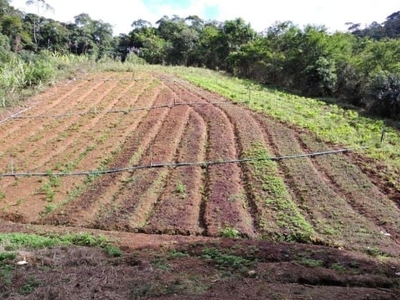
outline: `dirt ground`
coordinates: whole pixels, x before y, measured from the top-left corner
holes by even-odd
[[[399,286],[400,191],[395,190],[382,176],[383,167],[355,152],[266,163],[195,164],[182,167],[152,167],[157,164],[232,160],[257,155],[280,156],[315,152],[342,147],[323,143],[311,133],[249,110],[170,75],[143,73],[134,77],[129,73],[108,73],[92,74],[74,81],[62,82],[30,100],[24,107],[3,113],[0,117],[0,174],[0,199],[0,232],[30,232],[39,233],[88,232],[107,236],[123,250],[122,257],[111,257],[101,250],[81,247],[47,249],[23,254],[31,260],[24,266],[15,265],[16,261],[0,261],[12,271],[11,283],[0,283],[0,291],[3,299],[351,299],[400,299]],[[140,165],[150,167],[133,171],[112,172],[99,176],[95,171],[112,170]],[[87,175],[59,176],[55,173],[80,173]]]
[[[399,280],[400,263],[396,260],[382,260],[358,253],[323,246],[287,243],[278,243],[241,239],[229,239],[194,236],[153,235],[93,230],[88,231],[94,235],[105,235],[117,242],[124,254],[119,257],[112,257],[100,249],[81,247],[59,247],[37,251],[22,252],[14,261],[2,261],[2,264],[10,264],[13,271],[12,284],[0,283],[0,294],[3,299],[195,299],[400,299]],[[58,227],[51,229],[47,226],[19,225],[4,221],[0,228],[2,232],[21,232],[45,234],[54,233],[79,232],[78,228]],[[27,265],[17,267],[16,262],[23,257],[27,260]]]

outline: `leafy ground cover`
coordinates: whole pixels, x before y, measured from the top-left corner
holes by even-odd
[[[369,148],[360,151],[370,157],[376,159],[385,166],[382,176],[386,178],[390,185],[395,185],[398,190],[400,187],[400,183],[397,179],[400,167],[400,135],[397,128],[389,126],[392,122],[365,117],[356,111],[342,108],[334,104],[328,105],[323,101],[298,96],[282,91],[256,84],[249,81],[227,76],[210,70],[191,68],[176,68],[174,73],[201,87],[220,94],[235,102],[240,103],[253,110],[264,113],[278,120],[307,129],[316,134],[323,141],[345,146],[358,148],[365,147]]]

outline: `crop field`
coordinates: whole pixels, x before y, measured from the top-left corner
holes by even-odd
[[[399,257],[400,250],[400,216],[398,190],[385,191],[379,180],[366,170],[361,154],[346,151],[328,155],[302,155],[344,148],[339,145],[324,142],[310,131],[291,125],[260,112],[256,112],[171,74],[144,71],[132,73],[97,73],[56,85],[32,99],[18,111],[3,113],[0,120],[0,219],[17,223],[97,229],[151,234],[188,235],[215,237],[240,237],[278,241],[308,242],[383,256]],[[271,159],[268,158],[299,155],[295,158]],[[250,159],[244,162],[234,162],[242,159]]]

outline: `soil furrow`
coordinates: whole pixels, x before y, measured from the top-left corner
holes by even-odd
[[[347,160],[345,155],[317,157],[313,160],[315,166],[326,175],[335,189],[336,193],[342,195],[353,208],[357,212],[365,217],[378,226],[382,228],[382,234],[387,233],[395,240],[399,240],[400,236],[400,212],[397,206],[381,192],[369,179],[367,175],[363,174],[359,168]],[[313,152],[320,151],[326,146],[318,142],[309,135],[301,134],[299,140],[305,151]]]
[[[110,109],[119,101],[119,97],[113,97],[113,99],[108,99],[107,94],[112,92],[118,94],[127,92],[131,86],[127,86],[123,91],[119,91],[121,87],[114,87],[115,89],[106,92],[102,101],[106,102],[105,106],[105,110],[99,111],[98,113],[91,116],[78,118],[74,124],[82,123],[81,124],[74,134],[62,139],[58,137],[48,142],[48,144],[43,146],[47,149],[48,145],[53,146],[53,151],[48,156],[36,161],[37,169],[41,168],[44,169],[54,169],[55,165],[61,164],[65,161],[65,157],[67,157],[71,160],[75,160],[77,155],[78,157],[83,149],[84,152],[86,148],[82,148],[82,141],[90,139],[95,127],[98,133],[96,136],[100,135],[110,126],[111,122],[106,122],[105,117],[112,119],[104,112]],[[83,145],[92,145],[88,142]],[[79,143],[75,143],[78,139]],[[94,143],[92,146],[95,147]]]
[[[159,202],[155,208],[147,224],[142,230],[147,233],[160,233],[188,235],[197,235],[206,233],[200,212],[202,204],[203,169],[199,166],[175,168],[168,179],[166,188]],[[184,133],[179,148],[178,162],[193,161],[204,161],[205,157],[206,129],[206,125],[201,117],[193,111],[191,111],[187,128]]]
[[[48,223],[88,224],[101,207],[108,203],[113,194],[120,188],[121,182],[124,182],[126,174],[116,173],[100,177],[91,184],[89,184],[85,192],[62,208],[63,214],[52,215],[44,221]],[[99,153],[105,164],[104,168],[116,168],[125,167],[130,164],[130,160],[137,149],[141,146],[141,142],[135,138],[143,125],[143,119],[146,119],[147,111],[140,111],[133,120],[129,116],[125,118],[125,122],[128,126],[124,133],[120,137],[124,144],[118,143],[114,143],[113,147],[109,150],[111,154],[116,152],[115,156],[105,157],[103,154]],[[162,92],[160,87],[156,87],[155,89],[146,91],[139,96],[137,103],[141,105],[151,105],[160,101],[160,93]],[[111,142],[115,140],[111,139]]]
[[[245,181],[246,199],[242,200],[248,204],[252,217],[253,215],[255,225],[264,237],[288,240],[307,241],[316,238],[311,226],[303,217],[287,191],[279,173],[275,163],[270,161],[265,161],[261,162],[252,162],[241,165],[244,183]],[[260,157],[270,156],[263,138],[263,134],[257,122],[248,111],[232,104],[222,104],[226,99],[192,86],[185,84],[193,93],[195,93],[204,100],[211,102],[225,113],[235,126],[235,135],[237,139],[238,148],[242,157]]]
[[[248,213],[243,200],[246,196],[241,180],[241,172],[240,167],[236,164],[228,164],[224,165],[211,165],[208,169],[210,182],[208,182],[209,193],[207,203],[205,219],[209,235],[219,235],[225,230],[237,229],[241,234],[248,236],[254,236],[255,232],[252,219]],[[219,110],[214,107],[208,106],[202,107],[195,107],[195,109],[203,118],[208,123],[209,129],[209,137],[208,142],[210,149],[207,160],[225,160],[234,158],[238,156],[235,147],[235,138],[232,126],[227,117]]]
[[[255,223],[262,236],[274,239],[309,241],[313,234],[311,227],[300,213],[285,187],[284,183],[279,172],[275,162],[267,161],[256,162],[258,161],[241,164],[246,184],[247,197]],[[239,144],[241,151],[241,157],[259,158],[271,156],[263,137],[263,132],[256,120],[252,117],[250,113],[234,105],[217,105],[226,113],[235,125],[235,133],[238,138]]]
[[[393,254],[392,242],[386,237],[379,233],[379,228],[352,208],[347,201],[335,192],[334,188],[314,166],[310,159],[306,158],[297,159],[281,160],[280,165],[284,174],[287,185],[291,190],[293,198],[297,201],[298,206],[307,220],[313,227],[323,241],[328,244],[345,248],[366,251],[370,247],[372,242],[388,253]],[[265,117],[260,117],[259,120],[264,126],[266,138],[270,140],[276,155],[288,155],[302,153],[302,149],[295,135],[295,131],[285,126],[271,120]]]
[[[28,131],[32,133],[29,139],[26,135],[23,140],[15,138],[15,144],[13,143],[10,148],[4,150],[4,156],[9,157],[13,157],[15,165],[23,169],[34,170],[36,166],[27,166],[25,162],[28,160],[26,158],[33,154],[36,159],[38,157],[43,158],[42,153],[48,153],[49,150],[52,151],[52,143],[59,143],[63,144],[64,135],[68,136],[70,133],[70,139],[75,141],[75,133],[81,125],[75,121],[81,119],[78,115],[71,118],[63,120],[54,120],[42,125],[41,130]],[[115,84],[110,86],[101,86],[107,90],[97,90],[94,97],[90,92],[84,94],[84,96],[78,100],[82,101],[89,98],[97,102],[107,93],[111,91],[115,86]],[[39,147],[44,147],[44,150],[39,151]],[[89,108],[85,110],[89,112]],[[32,121],[31,122],[36,123],[36,121]],[[8,137],[12,139],[12,136]]]
[[[98,124],[95,124],[91,131],[84,136],[85,139],[79,139],[85,144],[92,145],[96,145],[95,149],[86,155],[77,163],[76,168],[83,170],[89,170],[93,169],[94,161],[96,166],[100,164],[103,168],[104,163],[109,160],[110,155],[120,147],[120,146],[132,132],[136,129],[146,112],[142,111],[121,115],[117,118],[109,114],[105,115]],[[118,101],[113,107],[119,105],[121,101],[124,102],[124,107],[136,105],[152,105],[155,101],[160,90],[158,86],[155,85],[145,93],[143,93],[145,85],[141,86],[134,85],[121,96]]]
[[[57,110],[57,114],[64,114],[71,110],[71,98],[73,103],[79,103],[106,84],[105,82],[92,81],[89,85],[82,85],[78,88],[74,89],[70,92],[55,99],[45,99],[40,101],[27,115],[38,115],[49,114],[48,111],[54,106]],[[46,127],[54,120],[38,119],[32,120],[34,119],[15,119],[11,122],[7,124],[7,130],[0,133],[0,139],[4,141],[9,140],[13,140],[16,144],[28,137],[35,140],[35,136],[40,135],[40,132],[46,130]],[[58,91],[55,87],[52,92],[58,95]]]
[[[227,164],[225,165],[212,165],[207,168],[207,177],[209,181],[206,184],[206,198],[207,196],[204,219],[207,230],[207,234],[215,236],[230,232],[237,232],[244,236],[253,237],[257,234],[252,217],[248,210],[246,192],[243,186],[241,168],[236,164]],[[194,105],[193,109],[204,119],[208,126],[208,145],[207,160],[225,160],[238,157],[238,153],[236,147],[236,138],[234,132],[234,126],[230,121],[224,112],[217,107],[212,105]],[[170,84],[172,89],[183,88],[187,91],[181,91],[182,99],[190,99],[190,102],[200,103],[208,102],[205,97],[197,94],[194,86],[174,83],[170,80],[164,79],[166,84]],[[206,97],[212,95],[205,92]]]
[[[118,197],[121,208],[104,219],[100,222],[109,228],[118,228],[130,231],[134,231],[139,229],[144,226],[153,208],[160,196],[169,172],[167,168],[159,169],[147,169],[133,172],[132,177],[132,182],[124,186],[123,190]],[[142,165],[156,164],[171,161],[174,156],[181,137],[188,120],[190,108],[185,106],[180,106],[170,109],[164,109],[164,118],[159,110],[157,123],[152,126],[158,128],[158,132],[153,141],[147,150],[143,155],[141,161]]]
[[[44,108],[43,106],[38,104],[48,103],[54,106],[56,102],[60,102],[74,94],[79,93],[87,84],[80,82],[74,82],[73,84],[69,85],[63,82],[63,83],[58,84],[53,87],[48,89],[44,92],[30,99],[26,100],[25,108],[31,108],[22,114],[19,114],[18,117],[30,116],[35,115],[43,114]],[[29,123],[30,119],[11,118],[5,123],[0,123],[2,125],[6,126],[9,131],[18,130],[23,126]],[[7,117],[6,115],[2,115],[1,120]],[[92,84],[94,86],[100,83],[97,82]],[[3,134],[7,134],[9,132],[2,132]],[[22,111],[21,107],[18,111]],[[4,138],[4,136],[0,136],[0,138]]]
[[[2,188],[7,195],[13,195],[18,193],[19,197],[19,201],[29,202],[31,203],[40,202],[43,197],[44,192],[46,195],[46,200],[53,202],[54,200],[55,192],[53,187],[49,187],[44,180],[40,179],[38,183],[37,178],[29,178],[20,181],[17,185],[3,186]],[[36,145],[35,150],[39,153],[48,153],[35,161],[36,167],[35,169],[46,169],[45,163],[50,161],[52,165],[47,167],[50,170],[54,169],[55,160],[56,156],[62,154],[66,156],[65,150],[71,147],[71,143],[76,143],[77,139],[77,135],[71,135],[71,136],[62,141],[57,140],[53,142],[50,140],[43,144]],[[35,220],[41,211],[40,205],[33,205],[29,213],[26,217],[28,222]],[[88,123],[81,125],[83,132],[89,131],[92,125],[94,124]],[[29,162],[33,162],[34,158],[29,156],[29,154],[23,157]],[[103,97],[109,93],[114,87],[109,87]],[[77,145],[76,152],[80,152],[81,145]],[[78,124],[79,121],[85,121],[79,118],[74,124]],[[100,101],[97,97],[95,101]],[[31,165],[27,168],[31,169]],[[94,145],[90,146],[94,148]]]
[[[100,177],[93,185],[88,186],[87,190],[76,200],[71,203],[74,208],[71,214],[72,219],[68,221],[73,224],[79,221],[82,226],[97,227],[104,227],[101,220],[114,211],[122,200],[120,196],[125,185],[134,179],[133,174],[124,174],[111,174],[107,176]],[[148,146],[153,140],[162,125],[162,120],[167,116],[168,108],[161,111],[156,111],[142,112],[142,118],[137,128],[126,141],[121,150],[112,161],[108,164],[108,168],[117,168],[137,164]],[[155,101],[155,105],[165,104],[168,99],[169,92],[165,88],[159,92]],[[75,213],[78,211],[82,211],[76,217]]]

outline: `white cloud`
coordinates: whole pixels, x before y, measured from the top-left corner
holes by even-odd
[[[165,5],[149,8],[145,6],[141,0],[115,0],[111,1],[67,0],[47,0],[46,2],[55,8],[55,14],[47,13],[46,16],[65,22],[73,22],[73,17],[81,13],[87,13],[94,19],[100,19],[113,25],[115,35],[121,32],[128,33],[131,29],[130,24],[137,19],[144,19],[154,23],[165,15],[169,16],[176,15],[183,17],[191,15],[198,15],[202,18],[206,18],[204,11],[206,6],[214,6],[219,8],[219,16],[215,18],[219,21],[231,20],[241,16],[246,22],[250,22],[253,28],[260,31],[268,27],[277,21],[285,21],[290,20],[299,26],[307,24],[325,25],[331,30],[344,30],[348,27],[344,23],[349,22],[368,24],[374,21],[383,22],[388,15],[400,9],[397,1],[389,0],[381,0],[377,2],[373,0],[356,1],[342,0],[331,1],[325,0],[263,0],[247,0],[243,1],[221,0],[200,0],[192,1],[189,8],[175,8]],[[33,7],[26,9],[25,0],[14,0],[10,3],[15,7],[37,13]]]

